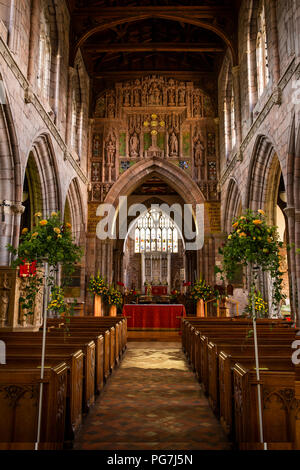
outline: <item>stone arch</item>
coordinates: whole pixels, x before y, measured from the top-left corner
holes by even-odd
[[[240,215],[241,210],[242,206],[242,200],[240,191],[236,179],[232,177],[229,182],[226,195],[225,202],[225,208],[223,213],[222,222],[222,227],[225,233],[230,233],[232,229],[232,220]]]
[[[34,139],[28,156],[32,154],[38,169],[40,179],[43,192],[43,207],[44,215],[48,215],[53,211],[61,210],[61,194],[57,176],[58,172],[57,165],[54,157],[54,153],[50,138],[47,133],[43,133]]]
[[[2,90],[3,98],[0,103],[0,170],[1,174],[0,197],[1,203],[6,204],[6,207],[2,207],[2,212],[1,216],[3,223],[3,231],[1,235],[2,239],[0,254],[0,265],[8,265],[10,256],[5,246],[9,243],[16,247],[18,244],[18,236],[19,238],[18,227],[19,219],[22,212],[22,195],[21,172],[21,167],[17,137],[14,125],[14,120],[5,87],[4,81],[2,81]],[[0,78],[2,80],[1,73]]]
[[[70,222],[72,225],[72,233],[75,239],[76,243],[81,244],[83,243],[83,238],[85,230],[85,226],[83,204],[82,196],[77,178],[75,177],[71,182],[69,186],[65,201],[64,208],[64,218],[66,222]],[[68,217],[71,220],[67,220]],[[69,211],[69,214],[66,213]]]
[[[255,210],[266,207],[268,187],[269,178],[272,167],[274,157],[276,154],[280,163],[279,155],[276,151],[274,144],[270,138],[264,135],[259,135],[256,140],[253,150],[252,156],[249,167],[248,178],[246,188],[247,186],[247,191],[245,201],[245,206]]]
[[[154,157],[139,162],[123,173],[115,184],[111,188],[106,197],[104,202],[107,204],[111,204],[117,207],[119,196],[127,196],[133,191],[146,179],[152,174],[157,172],[161,178],[165,180],[173,189],[175,189],[182,198],[187,204],[192,204],[194,210],[197,204],[204,203],[205,199],[200,189],[191,177],[173,164],[156,157]]]

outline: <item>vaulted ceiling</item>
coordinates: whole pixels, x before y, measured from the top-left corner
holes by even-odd
[[[92,80],[94,96],[114,82],[150,74],[157,74],[177,77],[181,80],[192,80],[210,92],[216,90],[218,73],[225,52],[228,47],[231,51],[234,63],[236,60],[237,33],[236,28],[240,0],[226,0],[222,1],[212,0],[186,0],[181,2],[174,0],[144,0],[140,1],[112,0],[67,0],[71,16],[71,43],[70,60],[72,64],[79,47],[82,53],[88,72]]]

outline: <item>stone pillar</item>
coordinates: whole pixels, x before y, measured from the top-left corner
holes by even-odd
[[[295,249],[293,248],[287,252],[288,257],[289,275],[290,298],[291,304],[291,311],[296,319],[297,305],[297,283],[296,264],[296,260]],[[288,243],[291,245],[295,245],[295,208],[290,206],[284,209],[285,214],[287,219],[287,225]]]
[[[234,66],[236,67],[232,67],[233,85],[234,92],[235,112],[235,117],[236,139],[236,147],[239,148],[241,144],[242,140],[242,135],[241,114],[241,110],[240,87],[240,67],[238,66]]]
[[[299,255],[295,255],[296,261],[296,278],[297,300],[296,308],[297,316],[297,324],[299,327],[300,323],[300,294],[299,296],[300,290],[300,260]],[[296,210],[295,213],[295,246],[296,248],[300,246],[300,210]]]
[[[270,0],[270,7],[271,39],[272,47],[269,48],[269,51],[272,51],[273,77],[274,81],[274,85],[277,86],[280,78],[280,64],[278,44],[278,32],[277,25],[276,4],[276,0]]]
[[[41,4],[40,0],[31,0],[31,14],[30,21],[31,29],[30,27],[29,46],[28,75],[28,80],[32,86],[36,85],[37,72],[37,68],[39,53],[39,48],[40,26]]]
[[[170,294],[171,282],[171,255],[172,254],[168,253],[167,258],[167,270],[168,270],[167,274],[168,290],[168,294]]]
[[[143,293],[144,286],[145,280],[145,254],[143,253],[141,253],[141,292]]]

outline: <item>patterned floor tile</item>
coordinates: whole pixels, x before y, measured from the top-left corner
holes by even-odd
[[[172,343],[129,343],[127,352],[120,366],[113,374],[85,421],[74,445],[75,450],[166,450],[229,450],[231,447],[218,421],[213,414],[199,384],[196,380],[180,348],[180,344]]]

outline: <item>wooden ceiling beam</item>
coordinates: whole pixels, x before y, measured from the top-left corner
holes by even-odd
[[[209,45],[195,44],[192,43],[188,44],[164,43],[144,43],[140,44],[136,43],[112,44],[89,44],[85,43],[84,46],[84,50],[92,54],[96,54],[106,52],[150,52],[196,52],[194,53],[202,52],[206,52],[215,53],[224,52],[224,48],[219,45],[213,44]]]
[[[215,74],[211,71],[203,70],[199,71],[191,70],[184,71],[160,70],[131,70],[127,71],[110,71],[96,72],[92,75],[94,79],[104,79],[121,80],[132,79],[143,76],[153,75],[157,75],[168,76],[176,78],[179,80],[186,80],[190,81],[199,79],[201,77],[205,76],[212,79],[215,79]]]
[[[142,6],[134,7],[130,6],[122,7],[103,7],[99,6],[93,7],[84,7],[80,9],[76,9],[72,11],[73,18],[80,17],[80,18],[89,16],[93,17],[110,18],[115,18],[148,14],[172,14],[176,13],[176,15],[190,15],[194,18],[208,19],[212,19],[219,15],[227,15],[231,16],[235,7],[229,6],[228,7],[222,6],[184,6]]]

